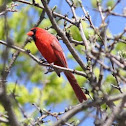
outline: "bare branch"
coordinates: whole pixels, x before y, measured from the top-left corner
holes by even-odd
[[[83,110],[91,107],[95,107],[95,106],[103,104],[107,102],[115,101],[123,98],[125,99],[126,98],[126,94],[122,94],[117,96],[111,97],[109,97],[109,98],[105,100],[101,100],[97,99],[96,101],[90,102],[85,102],[78,105],[74,107],[65,114],[64,115],[63,117],[56,122],[53,126],[58,126],[62,125],[66,122],[77,113]],[[123,104],[124,106],[124,102],[123,100]],[[122,107],[122,104],[121,105]]]
[[[86,71],[86,67],[81,59],[78,55],[75,50],[70,43],[68,39],[63,32],[58,26],[54,18],[53,19],[53,15],[46,2],[46,1],[41,0],[41,2],[42,2],[49,17],[50,21],[51,21],[54,28],[57,32],[58,34],[63,40],[70,51],[73,56],[80,65],[84,71],[85,69]]]
[[[70,69],[62,67],[56,65],[52,65],[51,63],[51,65],[47,63],[43,63],[43,61],[41,61],[34,56],[29,52],[28,51],[13,45],[9,45],[5,42],[1,40],[0,39],[0,43],[8,47],[18,50],[20,52],[22,52],[26,54],[39,64],[43,66],[46,66],[51,67],[55,69],[60,69],[60,71],[72,72],[73,73],[83,76],[87,78],[86,74],[83,72]]]

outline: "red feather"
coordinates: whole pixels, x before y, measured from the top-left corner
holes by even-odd
[[[37,27],[33,28],[32,28],[30,32],[27,33],[27,35],[32,36],[35,41],[35,43],[38,49],[43,56],[48,62],[49,63],[54,63],[56,65],[64,67],[68,67],[66,59],[62,49],[59,42],[56,37],[49,33],[45,30]],[[83,100],[87,100],[86,96],[82,90],[81,89],[77,82],[77,81],[72,73],[68,72],[64,72],[74,91],[77,97],[80,102],[83,102]],[[57,73],[58,75],[60,74],[58,73]]]

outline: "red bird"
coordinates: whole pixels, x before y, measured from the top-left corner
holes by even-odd
[[[68,67],[66,59],[60,44],[56,37],[51,34],[45,30],[37,27],[33,28],[32,27],[31,31],[30,31],[26,34],[34,39],[32,40],[34,40],[37,47],[40,52],[47,61],[49,63],[55,63],[53,64],[59,66],[63,67],[67,67],[66,68]],[[83,100],[87,100],[87,99],[84,93],[81,89],[77,82],[77,81],[72,73],[68,72],[64,72],[64,74],[65,74],[73,89],[77,97],[80,102],[83,102]],[[60,76],[60,71],[56,71],[57,75]]]

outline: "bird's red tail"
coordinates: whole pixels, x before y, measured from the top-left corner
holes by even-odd
[[[87,100],[86,96],[78,84],[77,81],[72,73],[66,72],[64,72],[73,89],[76,95],[76,96],[81,103],[84,101],[82,100]]]

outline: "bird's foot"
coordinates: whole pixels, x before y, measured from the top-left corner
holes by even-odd
[[[45,73],[46,74],[47,74],[54,71],[54,69],[50,66]]]
[[[42,63],[47,63],[47,61],[43,58],[39,58],[40,61],[42,61]]]

